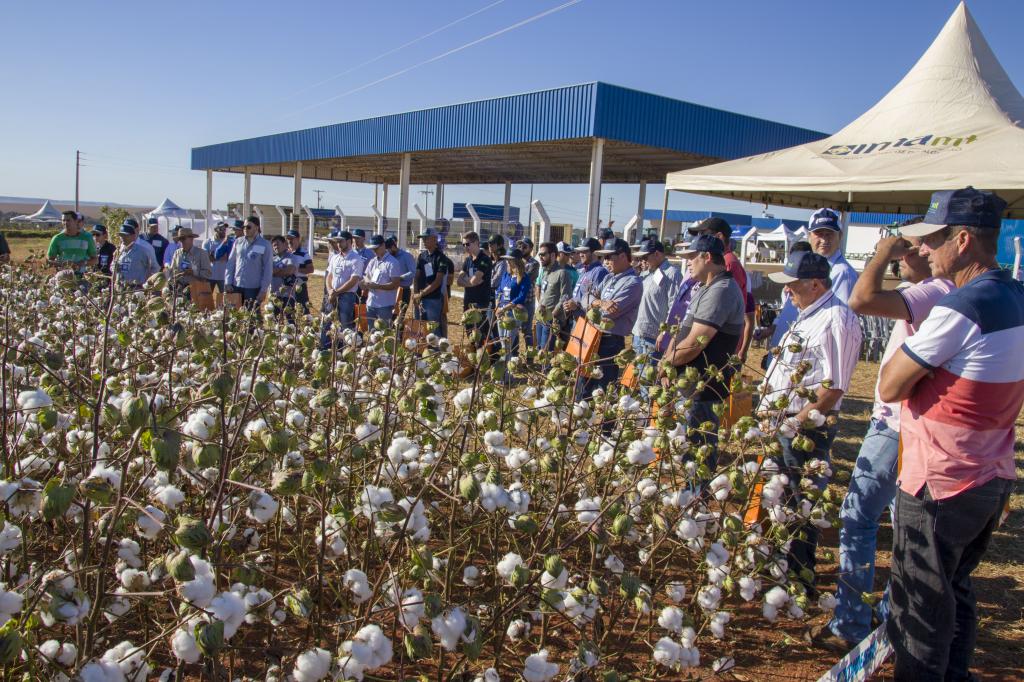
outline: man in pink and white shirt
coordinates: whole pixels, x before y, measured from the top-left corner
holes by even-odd
[[[812,638],[818,645],[844,653],[870,634],[873,608],[862,599],[863,593],[872,593],[877,537],[881,515],[892,503],[897,490],[900,404],[880,400],[876,383],[874,404],[869,428],[863,439],[840,514],[842,528],[840,532],[838,602],[832,620],[826,625],[812,631]],[[883,367],[908,337],[912,336],[941,298],[954,289],[952,283],[941,277],[934,277],[926,256],[919,254],[920,238],[886,237],[876,245],[875,254],[853,287],[849,302],[852,309],[859,314],[887,318],[895,320],[881,363]],[[903,283],[895,290],[886,290],[883,285],[885,273],[893,261],[899,262]]]
[[[1024,403],[1024,366],[1019,353],[1024,344],[1024,286],[999,267],[996,258],[999,230],[1007,203],[994,194],[969,188],[935,193],[923,223],[904,228],[904,235],[922,237],[921,253],[927,255],[933,272],[949,275],[958,288],[941,299],[915,335],[909,338],[882,369],[878,394],[885,401],[905,400],[901,415],[903,458],[896,503],[888,633],[895,652],[895,679],[920,681],[973,679],[969,671],[976,635],[976,603],[970,576],[984,554],[1014,484],[1014,422]]]

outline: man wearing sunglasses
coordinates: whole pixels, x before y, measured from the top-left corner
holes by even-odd
[[[552,242],[545,242],[540,245],[538,252],[543,278],[538,284],[536,341],[538,347],[544,350],[551,350],[554,346],[555,335],[564,340],[568,337],[567,316],[561,304],[571,298],[573,285],[569,272],[558,260],[557,246]]]
[[[472,339],[475,332],[479,332],[479,341],[473,343],[476,347],[486,337],[488,320],[487,311],[490,305],[491,295],[490,282],[494,264],[492,259],[481,247],[479,235],[472,231],[463,235],[462,242],[466,255],[457,278],[457,283],[464,288],[464,309],[476,308],[482,311],[482,319],[478,322],[465,325],[466,338]]]
[[[228,260],[228,264],[225,275],[225,291],[229,293],[237,292],[241,294],[243,304],[250,308],[256,307],[265,297],[271,285],[273,270],[273,251],[269,242],[261,236],[259,217],[251,216],[246,219],[243,228],[243,235],[234,241]]]

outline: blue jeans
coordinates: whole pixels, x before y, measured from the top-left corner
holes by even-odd
[[[523,339],[527,347],[532,347],[534,344],[534,331],[535,305],[535,301],[529,300],[525,306],[527,313],[527,320],[522,327]]]
[[[519,346],[519,332],[523,325],[517,322],[514,327],[510,329],[506,329],[499,326],[499,334],[503,351],[503,358],[506,363],[512,358],[512,356],[518,354]]]
[[[876,545],[879,521],[885,508],[892,505],[897,489],[898,433],[892,430],[883,422],[872,419],[861,446],[840,514],[843,526],[840,532],[838,604],[829,627],[835,635],[851,643],[859,642],[870,634],[872,607],[861,599],[861,594],[873,592],[873,585]]]
[[[686,414],[687,440],[697,446],[706,445],[711,446],[711,451],[704,461],[711,473],[717,469],[717,449],[718,437],[717,433],[720,422],[719,417],[715,413],[713,407],[722,401],[703,401],[695,399]],[[715,427],[710,430],[700,430],[700,425],[705,422],[711,422]]]
[[[437,323],[439,330],[443,311],[443,300],[440,296],[436,298],[422,299],[415,309],[415,319],[428,321]]]
[[[785,495],[786,503],[790,508],[798,508],[802,499],[800,492],[804,464],[813,459],[819,459],[830,463],[830,451],[838,429],[838,424],[809,429],[802,429],[800,433],[812,440],[813,448],[811,452],[794,449],[790,438],[778,437],[783,452],[781,459],[774,458],[781,472],[788,475],[790,482]],[[796,528],[792,540],[788,557],[789,569],[798,575],[805,569],[812,573],[810,582],[804,576],[798,579],[813,591],[813,576],[816,566],[816,552],[819,529],[809,522]],[[810,479],[811,485],[823,491],[829,482],[825,477],[817,476]],[[804,533],[804,540],[797,537],[798,533]]]
[[[596,365],[602,370],[602,376],[598,379],[589,379],[581,378],[577,387],[577,397],[590,398],[594,390],[598,388],[605,389],[616,382],[619,376],[619,368],[614,361],[614,357],[625,348],[625,337],[608,333],[604,333],[601,337],[597,351]]]
[[[367,306],[366,311],[367,323],[369,331],[373,329],[373,321],[378,319],[390,324],[393,318],[394,310],[393,306],[387,306],[373,307]]]
[[[543,350],[550,350],[553,346],[554,339],[551,326],[542,322],[538,322],[536,326],[536,340],[537,348]]]
[[[355,306],[357,302],[357,295],[353,292],[346,292],[339,295],[335,305],[339,328],[342,330],[355,327]],[[330,347],[330,331],[332,326],[332,322],[328,321],[323,324],[321,335],[321,348],[326,349]]]

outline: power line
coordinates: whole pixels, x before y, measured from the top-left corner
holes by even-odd
[[[446,30],[501,4],[506,0],[498,0],[488,5],[420,36],[414,39],[349,68],[344,71],[302,88],[286,99],[290,99],[352,73],[362,68]]]
[[[569,1],[482,37],[446,51],[433,57],[380,78],[301,109],[281,118],[286,119],[362,91],[386,81],[390,80],[418,68],[440,60],[444,58],[521,27],[577,4],[584,0],[569,0]]]

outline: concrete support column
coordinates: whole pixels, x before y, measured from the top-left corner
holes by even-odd
[[[302,213],[301,195],[302,179],[302,162],[296,162],[294,177],[294,188],[292,214],[291,219],[293,228],[299,230]]]
[[[638,236],[642,234],[644,219],[644,215],[646,200],[646,181],[641,180],[638,186],[637,220],[637,224]]]
[[[502,232],[503,236],[509,227],[510,221],[510,207],[512,184],[511,182],[506,182],[504,192],[503,214],[502,221]]]
[[[411,154],[403,153],[400,174],[400,187],[398,229],[398,242],[399,248],[406,248],[407,244],[407,228],[409,204],[409,189],[411,162]]]
[[[212,207],[213,203],[212,195],[213,191],[213,170],[206,170],[206,219],[205,238],[210,239],[213,235],[213,227],[212,223],[213,215]]]
[[[604,138],[595,138],[593,143],[588,198],[586,237],[596,237],[601,201],[601,192]]]
[[[435,219],[439,220],[444,217],[443,209],[444,207],[444,183],[437,183],[435,189]]]
[[[382,218],[381,222],[382,226],[386,220],[388,211],[388,185],[386,182],[382,184],[382,203],[380,209]],[[384,235],[385,228],[381,227],[382,233]]]
[[[251,214],[251,173],[247,169],[244,174],[243,197],[243,206],[242,208],[243,220],[248,218]]]

